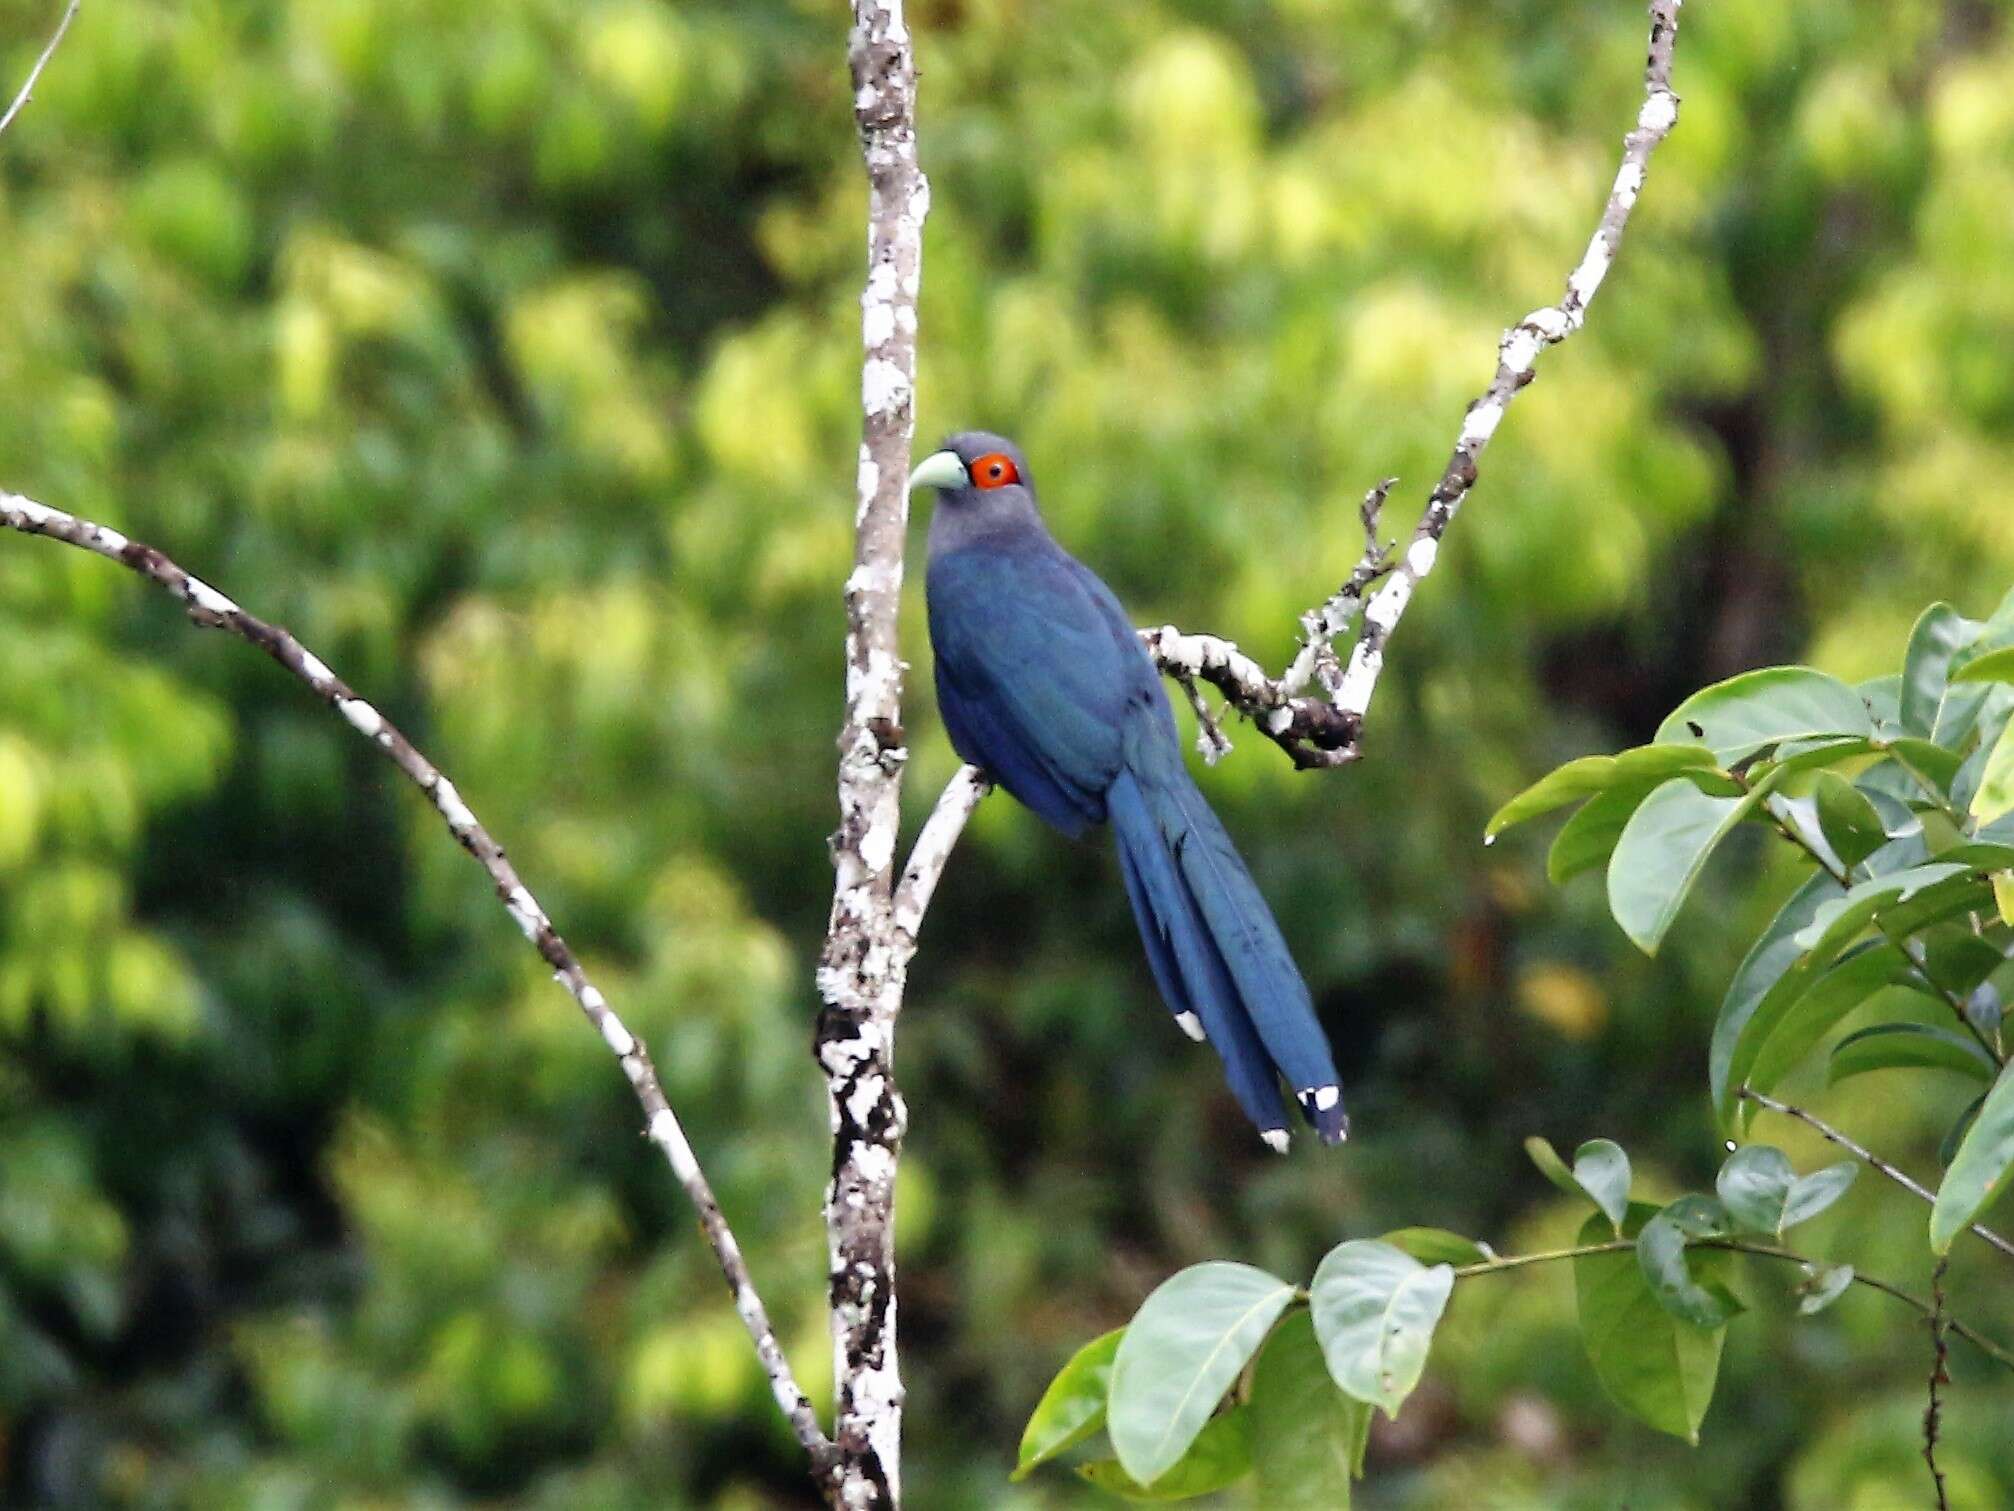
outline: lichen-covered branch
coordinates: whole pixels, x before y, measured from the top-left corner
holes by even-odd
[[[648,1137],[662,1152],[691,1200],[781,1408],[817,1471],[826,1471],[834,1451],[787,1362],[737,1243],[664,1091],[648,1048],[624,1025],[520,877],[503,849],[477,818],[451,781],[389,721],[283,627],[258,618],[158,550],[104,526],[10,493],[0,492],[0,526],[88,550],[130,569],[179,599],[194,625],[227,632],[262,650],[315,693],[421,791],[458,842],[485,870],[502,905],[615,1055],[641,1107]]]
[[[973,813],[992,787],[981,769],[967,764],[947,784],[912,848],[895,893],[894,924],[904,948],[913,953],[919,928],[958,838]]]
[[[907,757],[901,720],[902,677],[897,628],[908,508],[907,481],[914,422],[916,307],[928,189],[916,156],[914,55],[900,0],[855,0],[849,50],[856,118],[868,184],[868,260],[862,303],[862,442],[858,465],[855,563],[846,585],[846,708],[839,744],[839,827],[831,841],[836,890],[818,972],[823,1007],[817,1028],[817,1055],[828,1081],[834,1150],[826,1207],[837,1408],[834,1435],[838,1458],[828,1495],[853,1511],[898,1504],[902,1388],[897,1361],[893,1226],[894,1182],[907,1113],[893,1076],[893,1040],[913,934],[897,929],[895,871],[901,778]],[[916,916],[936,873],[909,889]]]
[[[81,0],[69,0],[57,27],[30,70],[20,90],[0,119],[0,132],[4,132],[32,99],[34,89],[42,73],[64,38],[81,5]]]
[[[1304,770],[1345,765],[1359,756],[1362,727],[1383,666],[1386,643],[1420,585],[1433,569],[1445,534],[1478,478],[1477,463],[1518,392],[1534,378],[1539,353],[1567,339],[1585,323],[1588,308],[1611,268],[1645,181],[1649,159],[1677,121],[1679,102],[1670,81],[1681,0],[1651,0],[1645,94],[1596,230],[1557,303],[1535,310],[1502,335],[1495,374],[1483,394],[1470,405],[1448,464],[1429,495],[1425,510],[1383,589],[1368,593],[1384,565],[1375,545],[1335,595],[1303,617],[1304,646],[1285,676],[1276,680],[1226,642],[1165,629],[1145,633],[1164,671],[1210,681]],[[1345,665],[1333,645],[1354,621],[1358,635]],[[1366,499],[1367,528],[1374,531],[1376,508]],[[1302,692],[1312,679],[1325,696]]]

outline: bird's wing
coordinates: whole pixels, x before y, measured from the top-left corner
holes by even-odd
[[[948,553],[931,561],[928,580],[929,613],[941,709],[955,748],[1051,824],[1072,835],[1105,818],[1105,794],[1119,768],[1129,706],[1140,699],[1143,670],[1148,690],[1158,696],[1150,670],[1110,595],[1091,591],[1097,580],[1054,546],[1043,549],[1004,549],[981,545]]]

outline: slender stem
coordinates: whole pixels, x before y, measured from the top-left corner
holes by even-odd
[[[4,132],[31,100],[33,91],[42,73],[65,36],[81,5],[81,0],[70,0],[53,35],[38,57],[21,89],[4,115],[0,115],[0,132]]]
[[[1932,1342],[1932,1361],[1927,1383],[1928,1398],[1923,1420],[1924,1447],[1923,1455],[1933,1481],[1937,1511],[1949,1511],[1945,1477],[1937,1461],[1936,1451],[1940,1434],[1942,1406],[1941,1387],[1949,1383],[1946,1332],[1950,1325],[1945,1313],[1944,1279],[1949,1263],[1948,1255],[1939,1259],[1932,1276],[1932,1309],[1928,1324]]]
[[[1635,1239],[1619,1239],[1530,1254],[1499,1256],[1453,1269],[1456,1279],[1471,1279],[1547,1263],[1632,1251],[1637,1247]],[[1692,1239],[1692,1245],[1811,1266],[1819,1262],[1789,1249],[1745,1239],[1729,1238]],[[1907,1305],[1928,1319],[1937,1314],[1938,1308],[1898,1287],[1854,1270],[1853,1282],[1877,1291]],[[1946,1318],[1944,1325],[2002,1365],[2014,1371],[2014,1353],[1955,1319]]]
[[[1934,1204],[1935,1194],[1894,1165],[1804,1109],[1744,1086],[1739,1089],[1739,1097],[1772,1111],[1799,1120],[1882,1175],[1928,1204]],[[2014,1243],[1983,1225],[1975,1223],[1969,1225],[1971,1231],[1995,1249],[2014,1259]]]
[[[0,526],[85,549],[122,565],[179,599],[195,626],[227,632],[258,648],[308,687],[422,792],[457,841],[486,872],[500,902],[616,1057],[643,1111],[648,1137],[657,1145],[692,1202],[772,1387],[777,1402],[815,1466],[823,1471],[833,1451],[803,1390],[798,1386],[756,1289],[742,1253],[664,1091],[648,1048],[622,1022],[518,874],[501,846],[475,816],[450,779],[418,750],[397,727],[282,626],[258,618],[158,550],[90,521],[0,490]]]

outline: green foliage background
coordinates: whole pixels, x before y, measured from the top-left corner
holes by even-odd
[[[862,198],[837,4],[629,0],[92,0],[0,155],[0,483],[155,542],[312,645],[451,770],[660,1063],[804,1375],[823,1380],[823,1107],[809,1052],[855,451]],[[1650,963],[1608,926],[1598,882],[1547,890],[1539,835],[1479,846],[1492,807],[1559,759],[1642,739],[1690,687],[1748,665],[1800,657],[1852,678],[1893,669],[1915,609],[1937,595],[1983,615],[2014,574],[2014,46],[2006,0],[1689,6],[1676,78],[1686,104],[1590,326],[1519,401],[1395,651],[1359,768],[1306,778],[1254,736],[1205,780],[1295,942],[1343,1061],[1359,1133],[1346,1150],[1269,1157],[1153,1001],[1108,855],[1058,841],[1004,800],[981,812],[929,923],[901,1046],[912,1118],[901,1219],[912,1499],[921,1507],[1076,1504],[1067,1478],[1005,1486],[1020,1425],[1052,1370],[1184,1262],[1230,1256],[1298,1274],[1337,1239],[1430,1222],[1514,1244],[1569,1238],[1580,1216],[1524,1163],[1520,1138],[1616,1136],[1674,1190],[1712,1176],[1705,1037],[1727,971],[1791,873],[1745,848]],[[764,1505],[801,1502],[797,1460],[678,1191],[639,1138],[629,1090],[430,813],[297,686],[95,558],[14,537],[0,540],[0,1501],[61,1506]],[[1142,620],[1226,633],[1277,666],[1297,614],[1348,570],[1363,487],[1390,472],[1420,498],[1511,319],[1555,296],[1591,225],[1640,92],[1643,16],[1627,2],[919,0],[924,160],[934,185],[921,323],[924,434],[983,422],[1025,442],[1057,532],[1110,579]],[[1408,1412],[1374,1438],[1363,1502],[1383,1506],[1883,1507],[1919,1501],[1923,1339],[1862,1295],[1807,1323],[1770,1304],[1736,1331],[1700,1450],[1659,1438],[1606,1405],[1573,1337],[1567,1275],[1465,1286]],[[1959,1357],[1945,1458],[1957,1505],[2006,1504],[2014,1396]],[[1921,1288],[1921,1215],[1867,1180],[1823,1223],[1839,1256]],[[1813,1102],[1912,1135],[1891,1152],[1924,1167],[1964,1090],[1918,1108],[1869,1077]],[[910,595],[915,810],[955,765],[930,712],[920,593]],[[7,92],[45,39],[54,6],[0,0]],[[1963,1255],[1952,1284],[1981,1325],[2014,1325],[2004,1279]]]

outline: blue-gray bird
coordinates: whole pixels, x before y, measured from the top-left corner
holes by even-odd
[[[1266,903],[1224,829],[1189,775],[1158,672],[1110,588],[1055,541],[1040,518],[1030,471],[1018,448],[998,435],[970,432],[951,436],[914,470],[909,487],[935,487],[926,590],[940,707],[954,749],[1052,826],[1074,838],[1108,819],[1115,833],[1122,875],[1154,979],[1181,1028],[1217,1049],[1232,1093],[1269,1146],[1284,1153],[1288,1141],[1279,1077],[1324,1142],[1338,1143],[1348,1131],[1337,1075],[1306,986]]]

